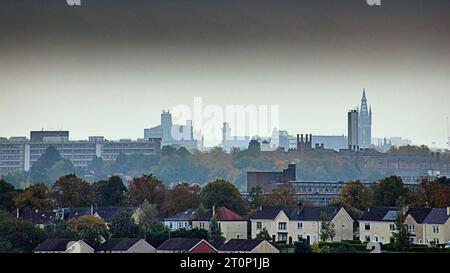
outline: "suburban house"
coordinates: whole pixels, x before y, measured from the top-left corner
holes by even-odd
[[[218,251],[220,253],[279,253],[279,251],[274,245],[269,242],[265,240],[255,239],[239,240],[241,239],[231,239],[219,248]]]
[[[203,239],[181,238],[171,238],[162,243],[156,250],[157,253],[217,253],[216,249],[206,241]]]
[[[208,210],[204,213],[196,217],[192,221],[192,228],[200,228],[208,230],[210,229],[210,225],[212,220],[216,220],[217,221],[222,233],[226,240],[235,239],[247,239],[247,227],[248,223],[243,217],[225,207],[218,207],[217,210],[214,206],[213,208]]]
[[[353,240],[353,219],[344,207],[339,206],[327,207],[311,207],[301,205],[297,206],[271,207],[261,207],[254,217],[250,217],[251,225],[251,233],[252,238],[256,238],[257,234],[266,229],[274,242],[276,241],[290,243],[297,241],[301,238],[305,239],[311,244],[320,240],[320,235],[322,219],[329,221],[334,224],[335,234],[333,241],[349,240]]]
[[[362,242],[377,242],[385,244],[391,243],[393,240],[393,234],[396,230],[395,222],[398,216],[397,208],[393,207],[369,207],[359,219],[359,237]]]
[[[408,214],[405,220],[405,224],[408,230],[411,234],[410,239],[412,243],[419,244],[442,244],[450,241],[450,207],[445,208],[415,208],[409,209]]]
[[[77,241],[73,241],[66,239],[47,239],[36,247],[33,251],[35,253],[94,253],[94,249],[82,240]]]
[[[198,210],[194,209],[189,209],[184,211],[183,211],[176,214],[172,216],[165,218],[164,219],[164,225],[170,229],[172,230],[176,230],[181,228],[190,229],[192,228],[192,220],[195,218],[196,214],[195,212]]]
[[[410,234],[410,242],[414,244],[425,244],[426,240],[424,234],[425,234],[424,229],[425,225],[424,222],[429,213],[431,212],[432,208],[412,208],[408,210],[404,223],[406,227]]]
[[[155,253],[156,249],[145,240],[137,238],[113,238],[107,240],[96,249],[95,252],[102,253]]]

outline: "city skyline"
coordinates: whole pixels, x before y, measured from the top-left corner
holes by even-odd
[[[62,1],[33,3],[25,0],[23,4],[4,4],[9,7],[0,10],[0,136],[26,135],[31,130],[47,129],[69,129],[74,139],[86,139],[89,135],[104,135],[112,139],[126,138],[141,138],[143,129],[158,124],[161,111],[179,104],[192,105],[193,97],[203,97],[205,103],[221,105],[280,105],[280,127],[294,134],[297,132],[309,132],[317,135],[341,135],[347,132],[346,111],[358,107],[362,89],[366,88],[368,99],[374,107],[373,136],[379,138],[401,136],[413,140],[415,144],[446,147],[447,137],[446,117],[450,115],[450,20],[446,11],[450,8],[449,1],[436,1],[426,6],[418,1],[395,1],[395,3],[384,3],[381,7],[369,7],[363,0],[336,4],[335,1],[287,1],[286,5],[277,5],[276,1],[246,1],[246,3],[213,1],[201,4],[179,1],[178,6],[156,0],[144,4],[132,5],[130,1],[87,1],[80,8],[71,8]],[[37,9],[29,9],[26,2]]]

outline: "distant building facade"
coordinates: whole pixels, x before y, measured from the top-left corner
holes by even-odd
[[[110,141],[101,136],[89,137],[89,140],[79,140],[73,141],[69,140],[69,131],[31,131],[29,140],[25,137],[0,138],[0,174],[5,175],[9,173],[23,171],[28,171],[49,146],[54,146],[58,151],[62,157],[71,161],[75,167],[87,167],[94,157],[98,157],[107,160],[115,160],[120,153],[128,155],[133,154],[156,155],[160,153],[160,139],[153,139],[132,141],[128,139],[124,139],[117,141]]]
[[[359,125],[358,118],[359,118],[357,110],[352,110],[348,112],[348,149],[351,150],[358,151],[359,149],[359,134],[358,123]]]
[[[286,182],[295,181],[296,177],[296,164],[289,164],[287,169],[281,171],[247,171],[247,191],[250,192],[252,188],[260,187],[263,192],[271,192],[275,185],[276,188],[276,183],[282,183]]]
[[[149,140],[147,139],[161,138],[161,146],[174,145],[184,147],[190,149],[197,149],[198,145],[197,140],[194,139],[194,131],[193,126],[191,120],[187,120],[185,125],[177,125],[172,123],[172,114],[168,111],[163,111],[161,115],[161,124],[155,127],[147,129],[144,129],[144,139]]]

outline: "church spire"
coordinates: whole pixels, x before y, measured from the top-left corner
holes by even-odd
[[[365,88],[363,89],[363,93],[361,101],[361,108],[360,115],[367,115],[369,114],[368,111],[366,95]]]

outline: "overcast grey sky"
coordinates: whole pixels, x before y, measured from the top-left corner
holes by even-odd
[[[445,146],[447,132],[446,119],[450,114],[450,1],[438,0],[382,1],[382,7],[368,7],[363,0],[337,1],[333,0],[299,1],[192,1],[83,0],[83,7],[71,8],[62,1],[0,0],[0,136],[28,135],[29,130],[50,129],[70,130],[72,139],[84,139],[91,135],[103,135],[110,139],[143,137],[143,129],[157,125],[162,109],[168,109],[177,104],[192,105],[194,96],[202,96],[205,104],[280,104],[281,127],[292,133],[347,134],[347,111],[359,105],[363,87],[374,112],[373,136],[400,136],[412,139],[415,144]]]

